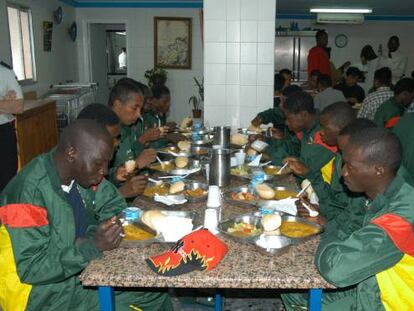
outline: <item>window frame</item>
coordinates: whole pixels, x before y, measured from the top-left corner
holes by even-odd
[[[26,71],[25,74],[25,79],[21,80],[17,80],[20,85],[28,85],[37,83],[37,75],[35,58],[34,37],[33,28],[32,9],[29,7],[21,5],[16,3],[10,2],[6,2],[7,17],[8,31],[9,35],[10,51],[11,60],[13,65],[13,58],[10,29],[8,9],[11,8],[18,10],[19,12],[18,16],[19,20],[18,22],[19,26],[19,32],[22,39],[22,32],[20,16],[20,12],[24,12],[27,13],[29,22],[29,33],[30,43],[29,41],[31,52],[31,61],[33,77],[29,79],[26,79]],[[22,50],[23,50],[23,43],[21,38]],[[22,51],[23,56],[24,59],[24,52]],[[24,60],[23,58],[23,64]]]

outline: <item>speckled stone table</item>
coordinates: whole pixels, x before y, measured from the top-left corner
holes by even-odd
[[[259,252],[255,246],[241,243],[224,236],[218,235],[228,244],[229,252],[218,266],[214,270],[207,272],[197,271],[174,277],[166,277],[155,274],[145,263],[146,258],[163,252],[169,247],[164,244],[157,244],[138,246],[134,248],[119,248],[104,254],[103,258],[92,261],[88,267],[83,271],[80,277],[83,285],[88,286],[143,287],[207,288],[255,288],[294,289],[333,288],[319,274],[313,262],[316,249],[320,239],[316,237],[296,246],[291,246],[287,252],[278,256],[270,256]],[[174,207],[168,207],[144,197],[137,197],[132,205],[145,209],[163,209],[193,211],[197,211],[196,225],[202,224],[206,202],[196,203],[188,203]],[[222,219],[255,211],[255,208],[240,207],[224,201],[222,212]],[[294,180],[288,177],[277,180],[277,184],[290,185]],[[233,179],[231,187],[246,184],[245,180]]]

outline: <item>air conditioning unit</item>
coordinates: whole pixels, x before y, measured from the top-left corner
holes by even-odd
[[[362,24],[364,21],[364,15],[362,14],[357,14],[351,13],[353,14],[345,13],[318,13],[317,16],[317,20],[316,22],[320,24]]]

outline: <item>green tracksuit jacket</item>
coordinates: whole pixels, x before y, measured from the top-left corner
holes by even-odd
[[[145,130],[151,128],[160,127],[165,125],[166,123],[166,116],[164,115],[159,116],[157,115],[152,111],[148,111],[143,114],[144,123],[144,128]],[[150,146],[155,149],[162,148],[166,146],[168,142],[168,140],[164,138],[162,138],[154,142],[150,143]]]
[[[414,235],[413,231],[414,219],[414,188],[407,183],[402,176],[397,175],[383,194],[376,197],[372,202],[366,201],[363,205],[365,212],[361,225],[353,230],[349,230],[349,223],[345,222],[332,226],[327,227],[315,256],[315,263],[321,274],[326,280],[336,286],[344,289],[331,293],[324,294],[323,301],[324,310],[414,310]],[[292,305],[306,306],[305,295],[288,295],[283,297],[287,310],[293,310]]]
[[[259,113],[257,116],[261,118],[263,124],[273,123],[273,127],[283,130],[286,128],[285,121],[285,117],[283,113],[278,106],[273,107],[275,108],[271,108]]]
[[[377,110],[374,117],[374,121],[379,127],[386,128],[391,128],[395,126],[399,120],[399,118],[403,115],[405,111],[405,107],[403,105],[396,102],[394,97],[392,97],[383,103]]]
[[[99,310],[97,290],[83,288],[77,275],[93,260],[103,255],[94,245],[92,237],[98,223],[120,212],[127,204],[112,184],[104,179],[95,190],[79,188],[87,211],[87,239],[75,245],[75,226],[73,210],[61,188],[60,180],[54,162],[53,151],[36,158],[21,171],[8,185],[0,195],[0,259],[0,304],[4,311],[37,310],[45,311],[52,310],[66,311],[83,310]],[[131,303],[139,306],[144,310],[161,310],[170,306],[169,297],[163,294],[139,293],[130,292],[117,294],[116,303],[120,310],[128,310]]]
[[[134,123],[133,129],[135,132],[136,144],[136,152],[138,156],[145,148],[145,145],[140,143],[138,140],[140,136],[144,133],[145,129],[144,123],[144,119],[143,118],[139,118],[135,124]]]
[[[280,140],[273,138],[267,138],[266,141],[269,145],[266,150],[270,157],[274,165],[283,165],[282,160],[289,156],[293,156],[300,157],[300,142],[295,134],[285,127],[284,132],[284,138]]]
[[[397,135],[401,143],[403,152],[403,158],[402,160],[403,164],[407,169],[412,178],[414,178],[414,113],[408,113],[400,118],[397,124],[393,129],[393,133]]]

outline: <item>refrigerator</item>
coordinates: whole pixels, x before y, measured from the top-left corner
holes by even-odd
[[[315,34],[316,36],[316,31],[276,31],[274,55],[275,73],[284,68],[289,69],[293,72],[293,80],[296,82],[303,82],[308,80],[307,67],[307,60],[308,52],[312,47],[316,45]]]

